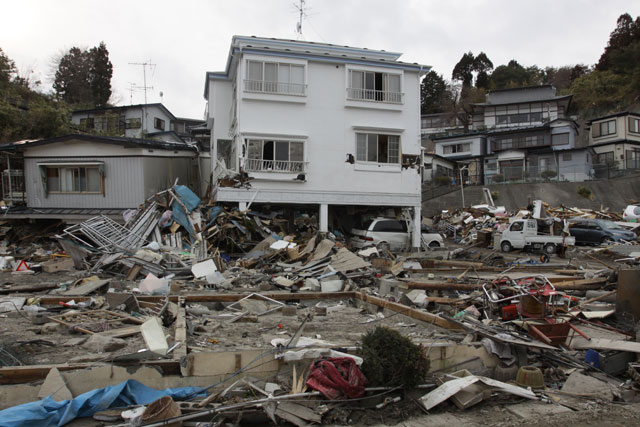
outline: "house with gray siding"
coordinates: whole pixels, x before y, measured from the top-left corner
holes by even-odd
[[[117,217],[122,210],[134,208],[155,193],[171,187],[177,179],[179,183],[197,189],[200,183],[196,147],[183,143],[157,141],[153,140],[89,135],[67,135],[61,137],[11,144],[3,147],[3,151],[11,151],[23,157],[24,167],[25,209],[14,213],[21,218],[57,218],[71,221],[83,219],[103,213],[111,214]]]

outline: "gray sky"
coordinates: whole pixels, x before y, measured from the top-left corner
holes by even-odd
[[[91,47],[105,41],[114,67],[112,84],[115,102],[120,105],[130,104],[129,83],[143,86],[142,68],[128,63],[150,61],[157,66],[147,72],[148,102],[160,102],[159,92],[164,91],[163,102],[176,116],[202,118],[205,102],[202,96],[206,71],[224,70],[232,35],[241,35],[296,39],[295,28],[298,16],[295,6],[299,0],[129,0],[16,0],[3,2],[0,17],[0,47],[16,62],[21,73],[33,69],[47,91],[51,89],[51,60],[73,46]],[[497,67],[515,58],[521,65],[558,66],[580,63],[591,65],[599,59],[619,15],[626,12],[635,17],[640,15],[640,2],[625,0],[422,0],[306,0],[307,14],[302,26],[304,40],[403,52],[401,60],[432,65],[437,72],[450,79],[452,68],[465,51],[485,52]],[[143,92],[135,91],[132,103],[144,102]]]

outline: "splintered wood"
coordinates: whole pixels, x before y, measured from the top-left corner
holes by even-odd
[[[64,314],[47,317],[52,321],[65,325],[69,328],[83,333],[90,334],[98,333],[127,327],[127,325],[144,323],[144,320],[118,313],[106,310],[95,310],[83,312],[69,312]]]

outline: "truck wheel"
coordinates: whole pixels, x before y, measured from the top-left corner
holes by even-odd
[[[550,255],[555,254],[557,250],[557,249],[555,245],[556,244],[548,243],[544,245],[543,250],[545,254]]]
[[[509,252],[513,249],[512,248],[511,244],[507,241],[501,243],[501,248],[502,252]]]

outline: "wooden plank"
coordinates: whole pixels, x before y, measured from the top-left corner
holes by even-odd
[[[280,301],[315,300],[334,300],[356,298],[356,292],[352,291],[345,291],[343,292],[329,292],[325,293],[319,292],[301,292],[293,293],[289,292],[273,293],[260,293],[262,295],[275,300]],[[185,302],[234,302],[246,297],[250,294],[221,294],[211,293],[209,294],[184,295]],[[58,305],[59,302],[66,302],[73,299],[77,302],[88,301],[89,297],[78,297],[74,298],[70,297],[46,295],[37,296],[33,296],[39,298],[42,305]],[[165,296],[136,296],[138,300],[147,302],[156,303],[164,300]],[[173,295],[168,298],[173,302],[178,302],[179,296]]]
[[[176,324],[175,328],[174,341],[182,343],[173,351],[173,360],[180,361],[187,357],[187,336],[186,313],[184,297],[180,297],[178,301],[178,311],[176,319]],[[183,367],[181,363],[181,372],[183,376],[188,375],[186,364]]]
[[[418,310],[396,303],[385,300],[384,299],[368,295],[363,292],[356,295],[358,298],[365,302],[373,304],[383,308],[386,308],[409,317],[439,326],[447,329],[458,330],[462,329],[458,324],[424,311]]]

